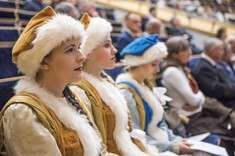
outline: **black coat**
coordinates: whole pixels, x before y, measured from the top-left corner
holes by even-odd
[[[201,58],[193,69],[192,72],[193,75],[197,81],[200,89],[206,96],[215,98],[222,102],[226,106],[235,108],[235,86],[233,82],[228,78],[224,75],[218,70],[210,63],[206,60],[202,58]]]

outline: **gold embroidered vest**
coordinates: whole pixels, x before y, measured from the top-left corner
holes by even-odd
[[[94,117],[95,123],[99,130],[102,136],[102,140],[103,142],[107,147],[107,151],[113,153],[117,154],[121,156],[122,155],[119,150],[118,151],[117,145],[113,136],[113,133],[116,125],[115,124],[115,116],[109,106],[103,101],[98,92],[86,79],[82,79],[82,81],[75,83],[70,84],[70,85],[74,85],[79,87],[84,90],[86,95],[90,101],[92,109],[92,113]],[[142,143],[139,140],[132,138],[133,143],[135,143],[139,148],[141,150],[146,153],[146,150]],[[131,118],[129,114],[128,115],[128,127],[129,127],[128,131],[131,132],[133,129]]]
[[[32,94],[24,92],[22,92],[12,97],[6,104],[0,113],[0,117],[1,119],[4,114],[5,110],[12,104],[22,103],[30,107],[36,114],[38,118],[42,123],[49,131],[52,134],[56,141],[62,155],[65,156],[70,156],[83,155],[84,151],[81,143],[76,132],[76,131],[70,129],[64,126],[63,124],[49,108],[36,96]],[[7,154],[4,148],[3,142],[4,138],[2,121],[1,120],[0,127],[0,146],[1,150],[0,154],[4,155],[8,155]]]

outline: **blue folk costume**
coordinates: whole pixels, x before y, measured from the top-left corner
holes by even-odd
[[[145,131],[147,135],[147,143],[155,146],[162,152],[167,151],[171,151],[175,153],[179,153],[179,140],[182,140],[182,137],[173,134],[172,130],[168,128],[168,126],[163,116],[164,110],[162,106],[162,98],[154,93],[149,87],[144,84],[139,83],[131,77],[129,73],[125,73],[118,76],[117,80],[116,80],[119,86],[128,103],[133,122],[134,127]],[[158,42],[158,35],[151,35],[146,37],[142,37],[136,40],[123,49],[124,50],[120,54],[125,56],[125,61],[126,65],[132,67],[148,63],[157,59],[161,59],[167,55],[167,51],[165,45],[162,43]]]
[[[151,88],[147,86],[144,82],[140,83],[131,77],[130,73],[123,73],[117,77],[116,81],[121,91],[128,103],[133,122],[134,127],[145,131],[147,135],[147,143],[155,146],[161,151],[159,152],[170,151],[178,154],[180,153],[179,144],[183,137],[175,135],[171,129],[168,126],[164,118],[164,110],[162,105],[166,102],[166,97],[164,94],[167,90],[164,88]],[[128,67],[137,67],[137,66],[149,63],[155,60],[164,58],[167,54],[167,50],[165,45],[158,41],[158,35],[151,35],[137,39],[124,48],[121,54],[125,57],[124,61]],[[214,138],[218,139],[217,134]]]

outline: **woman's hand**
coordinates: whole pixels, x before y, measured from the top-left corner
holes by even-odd
[[[189,143],[188,143],[186,139],[183,139],[181,143],[180,144],[180,154],[183,154],[192,153],[196,151],[198,150],[192,149],[189,147],[193,145]]]
[[[182,109],[183,109],[187,111],[194,111],[200,107],[198,106],[192,106],[188,104],[184,104],[182,107]]]

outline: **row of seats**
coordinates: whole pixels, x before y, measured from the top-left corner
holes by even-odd
[[[216,8],[214,9],[223,13],[228,12],[228,6],[232,7],[230,8],[235,8],[235,2],[231,0],[230,2],[221,2],[221,4],[219,4],[214,0],[200,0],[200,1],[203,7],[204,6],[209,6],[213,8]]]
[[[13,96],[14,96],[14,91],[13,87],[15,86],[18,81],[18,80],[22,78],[22,75],[21,77],[17,77],[4,79],[0,79],[0,110],[1,110],[8,100]]]
[[[0,26],[16,26],[25,27],[30,19],[38,12],[26,11],[21,9],[13,8],[5,8],[0,5]]]
[[[22,74],[18,73],[16,65],[12,63],[12,49],[16,41],[19,37],[23,29],[15,27],[0,27],[0,79],[5,78],[13,77],[21,75]]]
[[[117,43],[117,39],[120,34],[121,34],[122,28],[122,24],[120,22],[116,21],[115,17],[114,16],[114,10],[110,8],[104,8],[98,7],[100,8],[96,8],[99,14],[102,18],[106,19],[112,24],[113,30],[111,33],[111,38],[114,46],[116,47]]]

